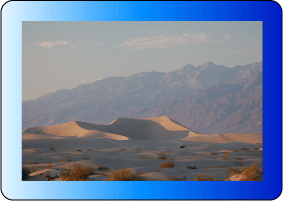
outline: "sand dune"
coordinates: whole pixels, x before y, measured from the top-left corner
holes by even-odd
[[[130,139],[139,140],[161,141],[176,140],[182,139],[188,137],[200,136],[202,134],[197,134],[189,129],[176,122],[164,116],[162,117],[142,119],[119,118],[112,122],[106,125],[100,125],[77,121],[51,126],[35,127],[29,128],[23,131],[23,139],[48,139],[55,138],[52,136],[62,136],[89,137],[106,138],[118,140],[126,140]],[[38,134],[38,138],[34,135],[30,134]]]

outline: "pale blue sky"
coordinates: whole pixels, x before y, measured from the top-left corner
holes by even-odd
[[[182,68],[186,64],[197,66],[210,61],[216,64],[231,67],[262,61],[262,22],[165,22],[23,22],[23,100],[34,99],[47,93],[62,89],[71,89],[86,82],[93,83],[95,80],[113,76],[126,76],[140,72],[156,71],[169,72]]]

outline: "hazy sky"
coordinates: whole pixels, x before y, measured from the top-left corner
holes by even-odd
[[[85,83],[93,83],[95,80],[113,76],[126,76],[140,72],[156,71],[169,72],[182,68],[186,64],[197,66],[210,61],[216,64],[231,67],[262,61],[262,22],[257,22],[23,22],[22,54],[23,68],[23,100],[34,99],[47,93],[62,89],[70,89]]]

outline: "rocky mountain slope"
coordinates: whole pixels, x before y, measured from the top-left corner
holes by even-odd
[[[262,71],[262,61],[244,66],[237,66],[230,68],[208,62],[197,67],[191,65],[187,65],[180,69],[169,73],[157,72],[153,71],[149,72],[138,73],[127,77],[111,77],[88,84],[81,85],[71,90],[62,89],[53,93],[49,93],[36,99],[23,102],[23,120],[22,129],[34,126],[45,126],[52,125],[74,121],[84,121],[99,124],[105,124],[114,120],[120,117],[132,117],[139,118],[151,116],[158,113],[157,111],[166,104],[174,104],[177,100],[181,101],[195,92],[200,93],[202,89],[206,89],[206,87],[219,86],[223,83],[227,83],[232,89],[234,84],[237,89],[237,84],[257,75]],[[183,121],[179,120],[183,115],[171,114],[166,115],[174,120],[178,116],[178,121],[186,126],[196,130],[211,133],[216,133],[215,127],[211,131],[205,130],[203,126],[195,126],[201,123],[190,123],[199,121],[199,118],[191,119],[190,115],[185,115],[184,118],[190,118]],[[240,132],[247,130],[245,125],[241,125],[245,127],[236,126],[234,129]],[[238,95],[237,101],[242,101],[249,93]],[[229,89],[223,89],[222,93],[230,93]],[[235,104],[235,100],[225,103],[228,104]],[[218,118],[211,114],[210,119]],[[216,103],[217,107],[221,107],[221,103]],[[245,92],[240,90],[238,93]],[[165,115],[156,115],[160,117]]]

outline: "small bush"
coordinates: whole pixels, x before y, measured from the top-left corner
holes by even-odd
[[[185,145],[182,145],[178,148],[185,148]]]
[[[259,148],[255,148],[252,150],[259,150]]]
[[[206,176],[206,177],[202,174],[198,174],[194,179],[194,181],[214,181],[212,177],[210,176]]]
[[[88,157],[84,157],[84,160],[90,160],[90,158]]]
[[[82,152],[82,150],[78,149],[80,150],[75,150],[78,152]]]
[[[224,166],[215,166],[215,168],[224,168]]]
[[[147,180],[139,176],[141,174],[137,173],[133,173],[127,168],[121,168],[117,171],[112,169],[110,173],[104,181],[144,181]]]
[[[262,179],[262,167],[261,167],[256,164],[252,164],[252,165],[248,167],[244,167],[243,166],[242,171],[244,175],[244,179],[240,180],[243,181],[261,181]]]
[[[152,159],[154,158],[143,157],[140,159]]]
[[[262,156],[262,153],[258,153],[260,154],[257,154],[257,156]]]
[[[80,165],[76,164],[77,165],[73,165],[72,167],[68,169],[64,168],[65,169],[60,170],[60,177],[65,181],[86,181],[88,177],[89,176],[94,174],[94,169],[89,167],[84,167]]]
[[[68,161],[66,162],[71,162],[72,160],[72,158],[70,158],[66,160]]]
[[[222,156],[224,157],[219,158],[223,160],[231,159],[227,156]]]
[[[210,155],[219,155],[215,152],[211,152]]]
[[[126,150],[124,148],[120,148],[118,151],[118,152],[122,152]]]
[[[165,160],[166,158],[166,154],[163,152],[159,152],[159,156],[156,158],[160,160]]]
[[[232,152],[238,152],[238,149],[237,149]]]
[[[240,149],[241,151],[250,150],[248,148],[242,148]]]
[[[45,174],[42,180],[43,181],[50,181],[55,178],[51,177],[49,173],[48,173],[46,174]]]
[[[50,147],[49,150],[55,150],[55,148],[54,147]]]
[[[35,164],[40,164],[37,162],[35,162]]]
[[[87,149],[87,151],[92,151],[92,149]]]
[[[233,163],[233,164],[238,165],[242,165],[242,162],[240,161],[236,161],[234,162]]]
[[[230,153],[226,151],[222,152],[223,155],[229,155]]]
[[[242,158],[238,158],[235,160],[242,160]]]
[[[34,164],[34,162],[32,161],[28,161],[27,164]]]
[[[175,160],[173,158],[169,158],[168,160]]]
[[[140,148],[136,148],[135,151],[136,153],[140,153]]]
[[[22,167],[22,181],[26,181],[30,178],[29,175],[31,172],[28,168],[24,167]]]
[[[185,176],[182,178],[178,178],[174,175],[170,176],[169,175],[169,179],[172,181],[185,181],[186,177]]]
[[[49,162],[47,166],[47,167],[49,170],[52,166],[51,162]]]
[[[211,169],[211,167],[205,167],[205,169]]]
[[[175,166],[173,162],[167,161],[163,161],[165,162],[162,162],[158,165],[162,168],[174,168],[174,166]]]
[[[197,169],[197,167],[195,166],[187,166],[188,169]]]
[[[229,174],[230,173],[232,175],[240,174],[243,172],[241,170],[230,168],[228,166],[227,170]]]
[[[107,166],[103,167],[102,166],[98,166],[97,169],[98,170],[103,171],[108,169]]]
[[[68,160],[65,158],[61,158],[60,160],[61,164],[62,162],[66,162]]]
[[[253,155],[249,153],[249,154],[246,155],[248,156],[253,156]]]
[[[161,169],[155,169],[155,172],[161,172]]]

